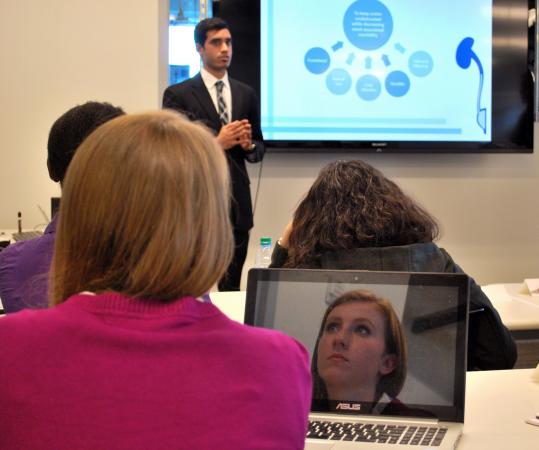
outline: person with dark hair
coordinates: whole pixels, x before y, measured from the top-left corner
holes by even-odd
[[[404,385],[407,371],[407,357],[406,338],[399,320],[390,302],[366,290],[357,290],[344,293],[330,304],[323,317],[314,350],[311,367],[313,379],[313,400],[357,402],[362,404],[361,412],[383,413],[386,409],[394,412],[399,408],[404,411],[406,407],[396,398]],[[380,403],[380,410],[376,409]]]
[[[6,313],[12,313],[25,308],[42,308],[48,306],[48,275],[54,247],[57,219],[55,215],[41,236],[27,241],[18,242],[9,246],[0,253],[0,297]],[[62,186],[67,169],[78,147],[89,134],[102,124],[116,117],[125,113],[122,109],[107,103],[91,101],[84,104],[73,107],[56,120],[49,133],[47,165],[50,178]]]
[[[49,133],[47,150],[48,154],[47,164],[50,177],[53,181],[58,182],[62,185],[68,167],[77,149],[85,138],[99,126],[108,121],[125,113],[122,108],[114,106],[105,102],[88,101],[84,104],[73,107],[56,120]]]
[[[434,241],[439,237],[439,229],[435,219],[382,173],[363,161],[335,161],[323,168],[308,192],[296,209],[292,222],[288,225],[274,250],[271,267],[373,270],[464,273],[444,249],[437,246]],[[468,344],[468,370],[508,369],[513,367],[517,358],[516,346],[510,333],[502,323],[498,313],[480,287],[471,278]]]
[[[213,130],[219,143],[227,158],[232,184],[231,218],[234,230],[235,250],[233,259],[227,271],[218,284],[219,290],[225,291],[239,290],[242,270],[247,252],[249,237],[249,231],[253,226],[253,214],[251,201],[250,182],[246,168],[245,161],[252,163],[261,161],[265,151],[260,123],[259,104],[254,90],[247,85],[229,77],[227,71],[232,59],[232,36],[227,23],[219,18],[209,18],[201,21],[196,26],[194,35],[196,47],[202,61],[201,72],[194,77],[181,83],[170,86],[165,90],[163,98],[163,107],[184,113],[192,120],[199,120]]]
[[[225,272],[233,252],[233,236],[229,216],[229,176],[226,159],[210,131],[170,110],[118,117],[95,130],[78,149],[65,178],[51,277],[52,306],[44,310],[24,310],[0,320],[1,427],[0,444],[1,450],[147,449],[300,449],[304,446],[312,388],[308,352],[298,341],[278,331],[246,326],[228,318],[214,304],[199,299]]]

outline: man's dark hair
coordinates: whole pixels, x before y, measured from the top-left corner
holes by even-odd
[[[48,141],[48,166],[51,179],[56,182],[62,182],[66,173],[68,167],[78,147],[88,135],[102,124],[114,118],[125,114],[122,108],[106,103],[92,101],[84,104],[73,107],[56,120],[50,131]]]
[[[228,25],[223,19],[216,17],[212,18],[207,18],[202,20],[196,25],[194,33],[194,37],[195,43],[200,45],[203,47],[205,42],[207,38],[207,34],[209,31],[225,29],[229,29]]]

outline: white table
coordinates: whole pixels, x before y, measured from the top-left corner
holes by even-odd
[[[209,295],[212,302],[217,307],[230,318],[239,322],[244,323],[244,317],[246,293],[245,291],[215,292],[210,292]]]
[[[510,284],[492,284],[481,287],[501,316],[502,321],[517,339],[539,339],[539,298],[525,293],[524,287],[524,283],[512,283]]]
[[[2,229],[1,231],[0,229],[0,241],[7,241],[12,242],[12,236],[15,231],[16,233],[16,230],[6,230]]]
[[[525,423],[525,419],[534,417],[539,411],[539,383],[531,381],[531,376],[535,369],[514,370],[473,372],[467,372],[465,423],[463,435],[457,450],[539,450],[539,428]]]
[[[525,423],[525,419],[539,414],[539,383],[532,381],[531,376],[535,369],[473,372],[467,372],[465,422],[463,435],[456,450],[539,450],[539,428]],[[215,305],[232,319],[243,323],[245,303],[245,291],[238,292],[211,292],[210,297]],[[535,325],[534,321],[525,322],[525,314],[521,321],[524,328]],[[519,306],[505,305],[508,309],[515,307],[518,311]],[[502,308],[505,314],[512,313],[512,309],[507,310]],[[514,327],[519,322],[515,320]]]

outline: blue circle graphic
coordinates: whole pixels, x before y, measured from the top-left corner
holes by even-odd
[[[418,77],[424,77],[430,74],[433,68],[433,60],[430,54],[424,51],[415,51],[410,57],[408,61],[408,66],[411,73]]]
[[[357,80],[356,87],[356,91],[358,96],[362,99],[367,101],[371,101],[376,99],[380,95],[381,91],[381,83],[378,78],[372,75],[364,75]]]
[[[389,73],[385,81],[385,88],[389,94],[395,97],[401,97],[405,95],[409,91],[410,85],[410,80],[408,76],[404,72],[400,71],[394,71]]]
[[[393,29],[393,20],[390,12],[384,4],[377,0],[358,0],[351,4],[345,13],[343,23],[344,31],[346,36],[351,43],[358,48],[364,50],[374,50],[380,48],[390,39]]]
[[[348,92],[351,86],[352,82],[351,76],[346,70],[342,69],[334,69],[328,73],[326,80],[326,85],[330,92],[336,95],[342,95]]]
[[[322,48],[318,47],[314,47],[309,50],[306,54],[304,60],[305,66],[311,73],[316,74],[320,74],[324,72],[329,68],[330,64],[330,56],[327,51]]]

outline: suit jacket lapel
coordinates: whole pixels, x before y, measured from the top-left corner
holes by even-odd
[[[221,126],[218,113],[216,110],[210,95],[199,73],[193,79],[193,94],[196,99],[200,104],[206,113],[210,121],[214,123],[216,129],[220,129]]]

